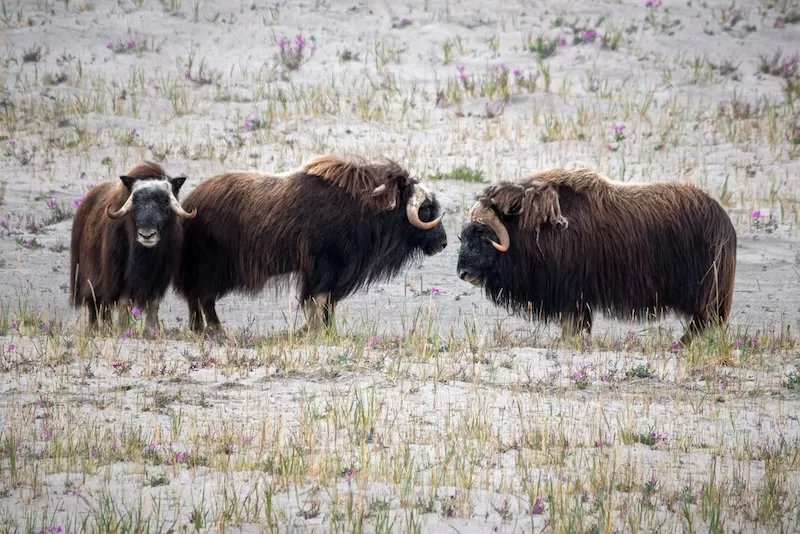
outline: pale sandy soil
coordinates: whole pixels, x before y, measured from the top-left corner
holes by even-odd
[[[289,529],[450,532],[534,531],[792,531],[798,529],[798,398],[786,377],[799,362],[794,337],[800,325],[800,240],[798,236],[798,103],[800,75],[791,57],[800,51],[795,2],[671,2],[647,8],[644,2],[233,2],[194,0],[6,2],[1,5],[0,179],[5,185],[0,221],[0,531],[118,532],[128,524],[146,531],[262,531],[270,524]],[[238,167],[282,172],[323,151],[392,157],[431,184],[447,212],[448,249],[411,267],[398,278],[347,299],[338,310],[344,337],[319,344],[285,337],[288,326],[300,325],[293,293],[222,299],[217,309],[231,336],[226,342],[194,340],[184,332],[186,308],[172,293],[161,308],[165,329],[154,339],[88,336],[66,303],[72,205],[96,182],[114,178],[142,159],[160,159],[170,173],[189,175],[183,196],[204,177]],[[432,178],[462,165],[482,171],[487,182],[576,161],[588,163],[616,180],[687,180],[709,190],[728,210],[740,236],[733,320],[728,335],[685,353],[671,351],[682,325],[672,318],[660,326],[597,320],[593,340],[576,346],[556,345],[552,330],[508,315],[455,275],[459,230],[473,198],[485,184]],[[294,71],[280,65],[278,41],[305,38],[304,63]],[[539,36],[564,42],[540,64],[528,46]],[[485,94],[498,84],[500,64],[508,68],[510,97]],[[761,58],[780,50],[775,74],[760,72]],[[52,225],[51,198],[66,214]],[[574,42],[587,29],[601,36],[591,42]],[[624,124],[625,140],[614,141],[614,124]],[[619,32],[615,50],[601,44]],[[536,90],[520,83],[536,74]],[[35,238],[42,248],[24,246]]]

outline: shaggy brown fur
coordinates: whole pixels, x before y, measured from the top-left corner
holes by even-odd
[[[77,308],[88,306],[90,326],[96,326],[98,314],[104,322],[110,323],[110,307],[117,304],[120,308],[119,321],[124,328],[128,321],[128,305],[132,304],[146,311],[148,326],[154,326],[157,320],[158,304],[169,285],[172,273],[177,264],[177,255],[182,237],[182,230],[169,207],[159,206],[159,211],[167,213],[165,225],[160,230],[159,244],[150,249],[138,244],[136,239],[137,229],[132,213],[118,219],[110,219],[106,212],[118,210],[127,200],[135,183],[139,181],[170,180],[172,193],[176,198],[185,177],[169,178],[160,165],[152,162],[145,162],[135,166],[119,180],[102,183],[91,189],[84,197],[76,212],[72,227],[70,274],[70,303]],[[162,191],[161,205],[167,201],[166,192]]]
[[[219,329],[221,325],[215,310],[215,301],[233,291],[255,295],[271,281],[278,281],[291,274],[298,277],[300,297],[307,314],[309,327],[315,329],[331,325],[331,316],[338,301],[374,282],[391,278],[411,259],[422,254],[436,254],[446,246],[446,234],[440,221],[430,231],[412,226],[405,208],[416,197],[420,203],[417,213],[423,222],[435,221],[440,207],[432,194],[426,194],[405,169],[391,161],[375,164],[343,160],[332,155],[317,156],[290,174],[270,175],[254,172],[227,172],[202,181],[186,199],[184,204],[196,206],[199,211],[197,218],[185,224],[185,237],[180,267],[175,278],[175,289],[188,301],[192,329],[202,330],[204,316],[209,328]]]
[[[458,268],[460,278],[483,285],[488,296],[497,304],[538,315],[546,320],[555,318],[568,319],[566,328],[591,330],[592,312],[600,312],[624,319],[672,311],[691,318],[683,343],[711,323],[725,323],[730,317],[735,279],[737,238],[731,222],[723,208],[707,194],[686,184],[667,182],[640,184],[617,184],[589,169],[552,169],[532,174],[519,183],[502,182],[486,188],[478,203],[484,209],[483,220],[495,213],[509,234],[510,246],[505,253],[493,249],[489,240],[499,239],[485,223],[473,221],[464,226]]]

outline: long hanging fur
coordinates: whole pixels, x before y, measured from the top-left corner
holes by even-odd
[[[177,265],[177,252],[182,236],[181,226],[175,221],[162,231],[161,244],[156,248],[136,253],[134,247],[136,229],[130,217],[115,220],[108,218],[105,212],[107,207],[116,210],[122,206],[130,192],[120,180],[111,180],[93,187],[84,197],[76,212],[72,225],[70,269],[70,303],[74,308],[89,307],[90,318],[95,318],[98,311],[105,316],[108,312],[107,308],[113,305],[122,297],[129,297],[142,302],[163,298],[171,280],[172,273]],[[169,178],[161,166],[153,162],[143,162],[130,169],[126,174],[135,180],[165,180]]]
[[[486,294],[496,303],[518,312],[531,313],[545,320],[568,316],[584,315],[584,327],[591,329],[591,314],[598,312],[627,320],[669,311],[691,317],[690,328],[700,328],[714,321],[726,322],[730,318],[735,280],[737,237],[730,219],[722,207],[705,192],[685,184],[673,182],[638,184],[618,184],[587,168],[572,170],[552,169],[534,173],[518,183],[502,182],[486,188],[478,202],[497,211],[510,236],[511,249],[500,254],[484,284]]]
[[[219,325],[213,302],[231,292],[255,295],[268,285],[277,286],[295,275],[302,301],[326,292],[333,303],[374,282],[391,279],[405,265],[435,243],[447,243],[443,226],[424,231],[414,228],[408,221],[405,207],[417,182],[399,165],[390,161],[377,164],[325,155],[312,159],[293,172],[277,175],[249,172],[228,172],[204,180],[184,199],[184,205],[198,207],[198,217],[185,223],[185,237],[180,266],[174,280],[176,291],[188,301],[194,327],[198,329],[199,309],[203,307],[207,322]],[[432,195],[423,202],[419,214],[426,221],[434,220],[441,208]]]

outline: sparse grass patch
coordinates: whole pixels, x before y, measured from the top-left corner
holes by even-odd
[[[446,180],[451,180],[467,182],[484,182],[485,180],[483,171],[480,169],[471,168],[467,166],[458,166],[448,172],[436,172],[428,178],[433,181]]]

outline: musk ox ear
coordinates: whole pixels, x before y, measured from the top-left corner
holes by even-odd
[[[539,182],[533,182],[524,189],[524,198],[523,213],[521,217],[521,228],[538,231],[540,227],[548,222],[555,226],[560,226],[565,230],[568,226],[568,222],[561,212],[559,193],[556,185]]]
[[[188,177],[182,176],[177,177],[170,178],[170,181],[172,188],[173,195],[177,197],[181,188],[184,184],[187,178]]]
[[[132,191],[133,185],[135,180],[136,179],[132,177],[127,175],[121,175],[119,178],[129,192]]]

